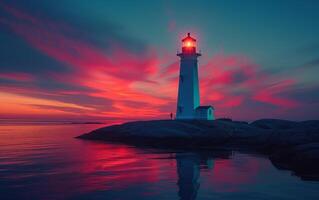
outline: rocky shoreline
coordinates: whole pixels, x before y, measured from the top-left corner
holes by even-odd
[[[160,148],[206,150],[220,148],[225,148],[237,150],[247,150],[256,151],[262,154],[266,154],[278,169],[292,170],[297,175],[305,179],[312,180],[319,180],[319,120],[296,122],[284,120],[270,119],[262,119],[250,123],[227,120],[201,121],[197,120],[164,120],[142,121],[130,122],[119,125],[115,125],[101,128],[77,137],[81,139],[98,140],[124,143],[139,146],[144,146]]]

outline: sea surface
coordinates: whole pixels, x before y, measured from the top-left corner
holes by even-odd
[[[176,151],[153,149],[143,149],[120,144],[114,144],[76,139],[74,137],[106,125],[102,124],[28,123],[22,123],[14,124],[1,123],[0,128],[0,200],[14,199],[25,200],[100,199],[106,200],[111,199],[136,199],[140,200],[147,199],[153,200],[172,199],[216,199],[221,200],[242,199],[249,200],[278,199],[285,200],[296,199],[319,200],[319,182],[302,180],[298,177],[293,175],[291,171],[278,170],[267,157],[253,154],[226,150],[218,150],[210,152],[198,152]]]

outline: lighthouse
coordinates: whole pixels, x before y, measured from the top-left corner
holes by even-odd
[[[193,119],[210,120],[214,119],[214,108],[211,106],[200,106],[199,84],[198,73],[198,57],[202,55],[196,51],[196,39],[192,37],[189,32],[186,37],[182,41],[182,52],[177,54],[180,58],[180,69],[179,82],[177,102],[176,119]]]

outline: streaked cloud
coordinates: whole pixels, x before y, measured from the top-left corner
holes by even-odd
[[[8,46],[8,52],[2,45],[1,49],[0,73],[1,105],[9,105],[0,112],[1,117],[33,116],[35,118],[56,118],[61,117],[72,118],[128,118],[132,119],[149,118],[167,118],[170,112],[175,112],[178,81],[179,63],[173,52],[157,47],[121,32],[116,24],[106,24],[105,29],[92,33],[93,37],[81,26],[68,20],[62,21],[62,16],[55,20],[50,15],[41,17],[42,13],[35,14],[14,4],[6,3],[0,3],[0,25],[2,37],[8,39],[3,42]],[[206,62],[199,66],[202,103],[215,105],[217,117],[231,117],[237,119],[251,120],[262,117],[299,118],[296,109],[308,109],[312,112],[307,103],[310,99],[298,97],[301,92],[303,97],[310,97],[316,90],[316,84],[302,87],[301,81],[294,76],[287,75],[283,76],[284,72],[268,71],[251,57],[241,53],[215,53],[211,56],[206,56]],[[170,32],[176,29],[176,23],[169,25]],[[317,62],[314,60],[307,65],[316,66]],[[101,37],[105,32],[105,38]]]

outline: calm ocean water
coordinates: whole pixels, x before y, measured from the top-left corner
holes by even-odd
[[[200,152],[173,152],[148,149],[141,149],[123,145],[74,139],[75,136],[106,125],[78,124],[1,124],[0,129],[0,200],[15,199],[45,200],[76,199],[149,199],[153,200],[162,199],[258,199],[319,199],[319,182],[303,181],[288,171],[277,170],[268,159],[254,155],[228,151]]]

